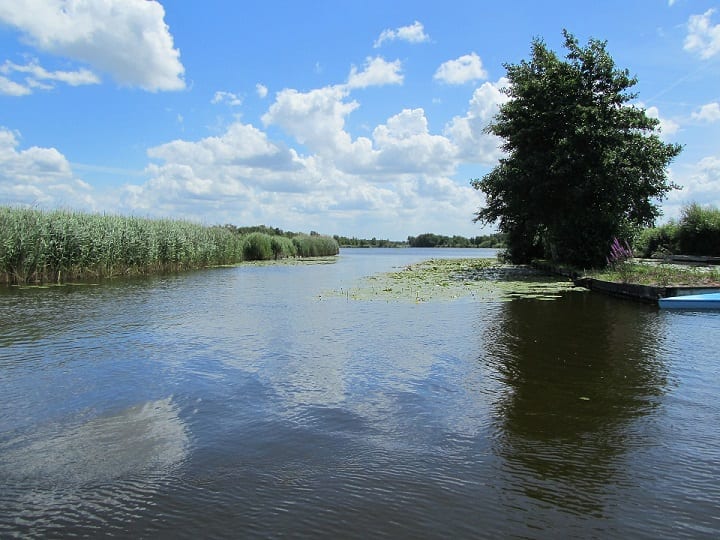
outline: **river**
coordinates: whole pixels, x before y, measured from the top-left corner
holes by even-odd
[[[327,293],[366,276],[433,257],[494,256],[492,250],[344,249],[334,262],[246,266],[212,269],[178,275],[49,288],[7,288],[0,290],[0,537],[45,538],[87,537],[146,538],[720,538],[720,376],[720,312],[676,312],[587,292],[567,291],[552,300],[521,298],[503,302],[473,300],[418,302],[357,300]]]

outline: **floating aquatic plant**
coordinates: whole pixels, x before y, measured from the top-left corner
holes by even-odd
[[[543,274],[529,267],[500,264],[492,259],[476,259],[433,259],[404,267],[398,270],[366,277],[356,284],[347,288],[334,290],[324,296],[339,296],[352,300],[408,301],[415,302],[444,301],[468,298],[478,301],[505,301],[517,298],[533,298],[547,300],[558,298],[562,292],[570,290],[585,290],[575,287],[571,281]]]

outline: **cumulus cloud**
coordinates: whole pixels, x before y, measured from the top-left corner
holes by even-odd
[[[423,24],[417,21],[416,20],[413,24],[395,29],[385,29],[374,43],[374,48],[379,48],[384,42],[398,40],[410,43],[420,43],[429,41],[429,36],[425,33]]]
[[[294,89],[285,89],[277,93],[275,101],[261,119],[265,125],[276,124],[301,144],[305,145],[313,152],[330,155],[349,146],[351,142],[349,134],[344,130],[346,116],[359,106],[358,102],[344,100],[349,94],[348,89],[342,85],[324,87],[306,92],[300,92]]]
[[[27,86],[13,81],[4,76],[0,75],[0,94],[12,96],[21,96],[30,94],[33,91]]]
[[[449,174],[454,172],[456,148],[445,136],[429,134],[427,119],[423,109],[404,110],[373,130],[372,137],[354,137],[345,129],[346,117],[360,105],[357,101],[348,101],[349,87],[342,85],[318,89],[303,93],[291,89],[279,92],[274,103],[263,118],[264,124],[276,124],[317,156],[329,162],[344,174],[364,174],[369,181],[384,182],[393,181],[398,174]]]
[[[684,44],[684,50],[697,53],[701,58],[706,59],[710,58],[720,52],[720,24],[712,25],[711,19],[716,10],[711,8],[701,15],[691,15],[687,23],[688,32]]]
[[[266,134],[253,126],[236,122],[220,137],[208,137],[196,142],[178,140],[148,149],[148,156],[171,163],[185,165],[198,169],[205,167],[228,167],[240,178],[244,175],[252,175],[259,169],[267,169],[277,171],[290,171],[296,168],[296,157],[295,153],[268,139]]]
[[[389,62],[380,57],[371,58],[367,57],[364,70],[360,71],[353,65],[347,83],[347,87],[351,89],[358,88],[365,88],[371,86],[379,86],[391,84],[402,84],[403,78],[401,71],[401,64],[400,60]]]
[[[428,176],[454,174],[456,165],[456,148],[445,136],[429,134],[428,124],[423,108],[416,109],[405,109],[387,120],[386,124],[377,126],[373,132],[373,141],[376,151],[373,165],[376,171],[383,173],[421,174]]]
[[[258,96],[262,99],[264,99],[268,94],[268,88],[264,85],[260,83],[256,83],[256,92]]]
[[[218,104],[222,103],[226,104],[230,106],[239,106],[242,104],[242,100],[239,96],[234,93],[225,91],[216,91],[211,101],[212,104]]]
[[[239,223],[266,223],[287,228],[281,220],[289,220],[293,227],[318,230],[317,217],[334,224],[331,231],[373,236],[385,231],[398,229],[398,219],[408,234],[430,229],[448,232],[448,215],[456,216],[470,228],[479,195],[464,181],[460,184],[451,179],[458,165],[456,145],[444,135],[432,134],[423,108],[404,109],[376,127],[370,137],[353,137],[345,128],[346,117],[360,104],[349,99],[350,85],[343,84],[302,92],[289,88],[278,93],[263,120],[267,124],[278,125],[310,153],[306,156],[269,139],[267,133],[249,124],[233,123],[223,135],[193,141],[177,140],[149,149],[148,154],[153,161],[146,170],[149,179],[145,184],[125,186],[123,202],[127,209],[149,215],[166,215],[180,212],[187,217],[207,218],[209,211],[215,220]],[[459,231],[455,225],[450,225],[454,233]]]
[[[509,82],[505,77],[494,83],[488,81],[475,90],[469,104],[468,112],[463,116],[456,116],[447,125],[444,132],[458,147],[458,155],[464,161],[488,165],[492,165],[502,156],[501,141],[498,137],[484,132],[485,128],[490,122],[503,103],[507,102],[509,98],[502,90]]]
[[[708,156],[696,163],[684,168],[681,177],[673,180],[681,185],[682,189],[671,192],[668,197],[668,201],[664,205],[666,217],[675,219],[679,216],[682,206],[691,203],[720,207],[720,192],[717,187],[720,183],[720,156]]]
[[[646,113],[648,117],[658,119],[660,122],[659,126],[660,130],[660,137],[665,140],[676,134],[679,131],[680,125],[673,120],[661,117],[659,109],[654,106],[646,108]]]
[[[55,55],[85,63],[100,71],[108,73],[120,84],[139,87],[149,91],[178,90],[186,87],[183,78],[184,68],[180,61],[180,51],[174,47],[173,38],[164,20],[164,8],[159,2],[142,0],[105,0],[101,2],[92,2],[73,0],[5,0],[0,3],[0,20],[18,28],[24,33],[27,42],[39,50]]]
[[[264,125],[278,124],[287,133],[314,152],[321,156],[325,156],[349,169],[370,169],[376,158],[371,141],[365,137],[358,137],[355,141],[345,129],[346,117],[360,106],[357,101],[348,99],[352,89],[389,84],[401,84],[403,79],[400,73],[401,65],[399,61],[389,62],[379,57],[367,59],[364,69],[360,71],[353,67],[346,83],[312,90],[308,92],[300,92],[294,89],[284,89],[276,95],[276,99],[262,118]]]
[[[363,136],[352,135],[347,125],[348,116],[361,105],[352,96],[353,91],[373,85],[402,83],[401,64],[371,57],[361,69],[353,68],[344,83],[303,92],[289,88],[278,92],[263,118],[264,124],[277,126],[285,132],[284,142],[273,140],[265,129],[235,120],[221,135],[190,140],[179,139],[149,148],[145,179],[124,185],[120,192],[95,193],[74,175],[66,158],[53,148],[19,149],[16,135],[7,130],[0,131],[0,199],[28,204],[68,205],[152,216],[175,216],[213,223],[263,223],[284,228],[366,236],[402,232],[397,238],[430,230],[445,234],[468,234],[475,229],[471,222],[480,195],[467,184],[467,179],[454,180],[464,149],[447,133],[432,133],[424,108],[401,109]],[[486,87],[487,94],[475,93],[465,118],[489,119],[497,96]],[[229,92],[216,95],[219,102],[233,99]]]
[[[692,118],[698,121],[710,123],[720,121],[720,103],[716,102],[711,102],[713,103],[706,104],[700,107],[698,111],[692,113]]]
[[[94,205],[90,186],[74,176],[68,161],[57,149],[35,147],[19,150],[18,134],[0,126],[0,200],[7,204],[29,205],[50,207],[69,206],[82,207],[90,210]]]
[[[487,73],[483,67],[481,59],[476,53],[473,52],[467,55],[464,55],[456,59],[443,62],[434,75],[434,79],[449,84],[463,84],[468,82],[487,78]]]
[[[0,72],[5,83],[0,82],[0,93],[17,96],[31,94],[35,88],[47,90],[54,88],[54,82],[60,82],[72,86],[76,86],[101,83],[99,77],[89,70],[84,68],[73,71],[48,71],[35,60],[25,65],[20,65],[7,60],[0,68]],[[23,82],[12,81],[8,76],[19,74],[24,78]]]

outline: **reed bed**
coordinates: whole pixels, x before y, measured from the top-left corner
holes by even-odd
[[[304,249],[298,249],[294,238],[270,235],[263,233],[237,234],[231,227],[205,226],[186,221],[91,214],[60,210],[52,211],[6,207],[0,207],[0,283],[17,284],[60,282],[125,275],[138,275],[179,271],[214,266],[235,264],[250,260],[265,260],[299,256],[315,256],[334,255],[338,253],[337,243],[330,237],[298,235],[298,243]]]

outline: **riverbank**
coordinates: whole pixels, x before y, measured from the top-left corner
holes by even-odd
[[[0,285],[56,283],[123,276],[156,274],[236,264],[246,261],[307,257],[335,256],[339,253],[338,243],[332,238],[315,234],[288,233],[273,235],[262,232],[238,233],[234,227],[199,225],[188,221],[91,214],[68,211],[50,211],[5,207],[0,207]]]
[[[657,303],[659,299],[680,296],[720,291],[720,272],[717,268],[707,265],[692,265],[659,262],[654,260],[639,260],[621,263],[612,268],[590,271],[580,271],[570,267],[554,264],[549,261],[534,261],[533,266],[541,271],[566,276],[578,286],[594,291],[649,303]]]

